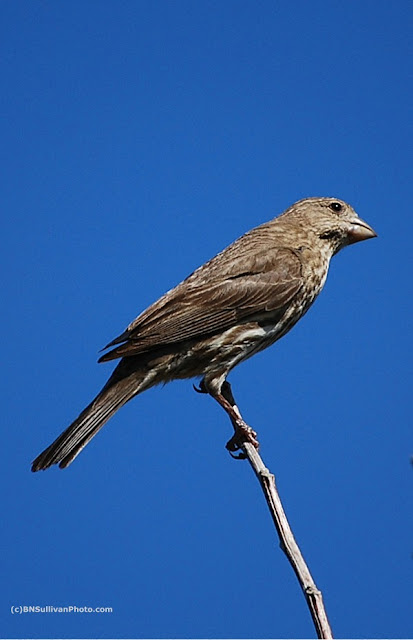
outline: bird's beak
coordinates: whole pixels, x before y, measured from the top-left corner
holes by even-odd
[[[366,222],[359,218],[358,218],[350,222],[351,225],[348,232],[348,238],[350,244],[365,240],[372,238],[377,237],[376,232]]]

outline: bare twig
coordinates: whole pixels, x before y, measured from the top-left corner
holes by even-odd
[[[249,443],[245,442],[242,448],[261,485],[280,540],[280,546],[286,555],[297,577],[304,594],[319,638],[326,639],[333,638],[332,633],[324,606],[321,591],[317,588],[306,563],[296,542],[282,505],[276,486],[274,475],[266,468],[261,457],[255,447]]]
[[[333,639],[332,633],[324,606],[321,592],[317,587],[306,563],[296,542],[282,505],[277,489],[274,476],[265,465],[255,446],[245,439],[240,441],[239,445],[243,453],[242,456],[247,458],[257,477],[261,486],[280,540],[280,546],[286,555],[297,577],[305,597],[319,638],[324,639]],[[222,392],[242,420],[241,416],[235,402],[230,385],[226,382]],[[237,427],[236,423],[231,419],[235,430]]]

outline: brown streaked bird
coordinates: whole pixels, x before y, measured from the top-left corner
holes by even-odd
[[[99,362],[121,359],[105,386],[72,424],[42,453],[33,461],[32,472],[58,464],[62,469],[69,465],[116,411],[133,397],[155,385],[178,379],[201,377],[200,391],[211,395],[227,411],[236,433],[226,446],[231,451],[239,450],[246,440],[258,446],[255,432],[243,421],[226,380],[227,375],[236,365],[272,344],[288,332],[306,312],[324,286],[331,258],[344,246],[375,237],[375,231],[358,216],[350,205],[336,198],[308,198],[294,204],[278,217],[248,232],[193,273],[138,316],[121,335],[104,348],[115,347],[100,358]]]

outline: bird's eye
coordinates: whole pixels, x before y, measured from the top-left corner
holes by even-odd
[[[343,209],[343,205],[341,203],[337,202],[334,202],[329,205],[329,208],[333,211],[337,213],[341,211]]]

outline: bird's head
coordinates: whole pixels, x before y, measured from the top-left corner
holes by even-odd
[[[293,217],[307,228],[311,228],[317,239],[328,246],[333,254],[337,253],[342,247],[378,236],[375,232],[365,221],[360,218],[349,204],[337,198],[307,198],[296,203],[286,212]]]

